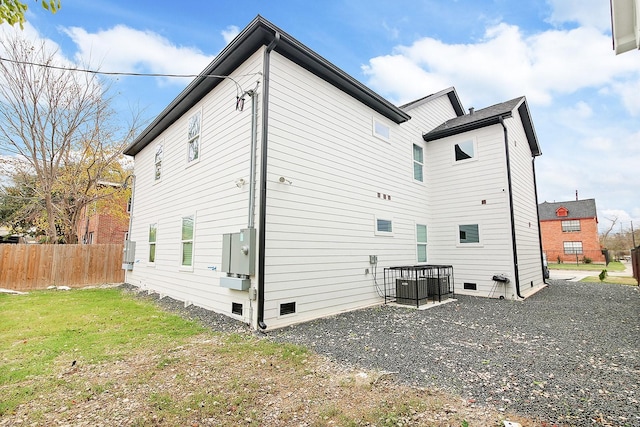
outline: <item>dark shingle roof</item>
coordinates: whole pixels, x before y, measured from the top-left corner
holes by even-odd
[[[561,219],[565,220],[569,219],[592,218],[597,218],[597,213],[595,199],[584,199],[584,200],[557,202],[545,202],[538,205],[539,215],[539,220],[556,220]],[[568,215],[565,217],[558,217],[556,214],[557,209],[564,206],[568,211]]]
[[[517,110],[521,117],[526,136],[533,156],[542,155],[525,97],[519,97],[514,99],[475,111],[472,113],[457,117],[449,120],[427,133],[423,135],[423,139],[428,142],[450,136],[459,134],[491,125],[498,124],[501,118],[505,119],[513,116],[513,111]]]

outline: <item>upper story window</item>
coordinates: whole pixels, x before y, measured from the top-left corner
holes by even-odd
[[[556,210],[556,215],[559,217],[567,217],[569,212],[567,208],[563,207],[561,207]]]
[[[416,181],[424,182],[423,172],[424,160],[423,149],[420,145],[413,144],[413,176]]]
[[[161,176],[162,168],[163,150],[163,146],[162,144],[158,144],[156,148],[155,159],[155,179],[156,181],[160,180]]]
[[[201,113],[200,111],[195,114],[189,118],[188,127],[188,162],[196,161],[199,157],[200,140],[201,124]]]
[[[390,141],[390,127],[376,119],[373,119],[373,135],[377,137],[386,141]]]
[[[459,143],[455,144],[454,148],[455,156],[455,162],[461,161],[468,160],[472,159],[476,157],[476,149],[474,140],[470,140]]]
[[[563,233],[564,232],[576,232],[581,231],[580,222],[579,220],[563,220],[561,223]]]

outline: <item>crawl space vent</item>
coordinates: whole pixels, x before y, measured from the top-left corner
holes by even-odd
[[[464,285],[464,289],[467,290],[477,290],[477,284],[475,283],[471,283],[465,282]]]
[[[295,313],[296,311],[296,303],[294,302],[290,302],[288,303],[284,303],[280,304],[280,314],[281,316]]]
[[[232,303],[232,314],[241,316],[243,311],[243,305],[240,303]]]

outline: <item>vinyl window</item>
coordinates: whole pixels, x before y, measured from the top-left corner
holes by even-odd
[[[423,149],[420,145],[413,144],[413,174],[414,180],[422,182],[424,181],[424,174],[423,170],[424,162],[424,156]]]
[[[188,123],[188,162],[196,161],[199,157],[200,147],[201,119],[201,112],[197,112],[197,113],[190,117]]]
[[[163,152],[163,145],[159,143],[156,147],[155,158],[155,181],[157,181],[161,179],[162,168]]]
[[[467,224],[463,225],[459,225],[459,244],[479,243],[480,241],[479,228],[478,224]]]
[[[194,216],[188,216],[182,218],[181,234],[181,266],[191,267],[193,264],[193,255],[194,233]]]
[[[375,235],[385,235],[389,236],[393,235],[393,219],[389,218],[379,217],[375,217]]]
[[[460,143],[455,144],[454,149],[455,160],[456,162],[474,159],[476,156],[476,148],[474,140],[465,141]]]
[[[378,120],[374,119],[373,120],[373,135],[377,137],[386,141],[390,141],[390,127],[387,125]]]
[[[416,231],[417,253],[417,262],[427,262],[427,225],[416,224]]]
[[[583,254],[583,246],[581,241],[569,241],[567,242],[563,242],[564,250],[564,254]]]
[[[563,220],[561,223],[563,233],[564,232],[577,232],[581,231],[580,222],[579,220]]]
[[[154,224],[150,224],[149,229],[148,239],[149,245],[149,255],[148,259],[149,263],[155,263],[156,250],[157,228],[157,223],[152,223]]]

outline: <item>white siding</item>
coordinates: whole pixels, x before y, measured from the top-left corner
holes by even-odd
[[[532,158],[531,151],[518,113],[514,113],[514,117],[505,121],[509,136],[509,149],[511,166],[514,210],[519,276],[521,293],[525,296],[543,285],[541,252],[539,236],[539,224],[537,214],[537,202],[535,192]]]
[[[455,292],[497,297],[505,294],[504,284],[497,286],[492,277],[496,274],[505,274],[512,282],[507,290],[507,297],[511,298],[515,292],[512,286],[514,278],[505,158],[503,133],[501,125],[494,125],[464,134],[433,141],[427,144],[427,180],[429,191],[429,205],[430,221],[428,253],[430,263],[454,265]],[[476,159],[467,161],[455,162],[454,145],[471,139],[476,143]],[[461,224],[479,224],[480,244],[459,244],[459,228]],[[477,284],[477,291],[464,291],[463,286],[464,282]]]
[[[268,201],[267,210],[266,250],[265,321],[270,328],[382,302],[382,298],[377,294],[369,255],[378,255],[377,280],[382,287],[383,267],[416,264],[415,223],[428,224],[426,205],[426,184],[413,181],[413,143],[424,145],[421,137],[429,118],[398,125],[379,115],[352,98],[274,52],[271,59],[269,129]],[[456,116],[448,103],[435,102],[417,112],[428,118],[428,108],[447,118]],[[393,220],[393,236],[375,235],[374,228],[376,216]],[[374,119],[390,127],[389,143],[371,134]],[[296,302],[296,314],[279,317],[280,303]],[[439,117],[428,124],[432,128],[441,123]],[[384,195],[392,196],[385,201]]]
[[[243,303],[243,321],[250,321],[248,293],[229,290],[219,286],[222,242],[222,234],[238,231],[248,225],[248,184],[239,189],[234,182],[241,177],[249,183],[249,173],[251,125],[251,100],[247,97],[243,113],[235,110],[237,87],[231,80],[225,80],[135,157],[135,196],[132,223],[132,240],[136,241],[136,261],[133,271],[127,273],[127,281],[144,289],[219,312],[231,315],[231,302]],[[181,217],[195,214],[194,256],[192,269],[181,268],[180,261]],[[199,161],[187,165],[187,125],[189,117],[196,111],[202,111],[200,151]],[[261,77],[255,73],[262,71],[262,54],[258,51],[231,75],[246,89],[252,88]],[[155,266],[148,265],[148,224],[158,222]],[[161,180],[154,183],[154,164],[155,146],[162,141],[164,148]]]

